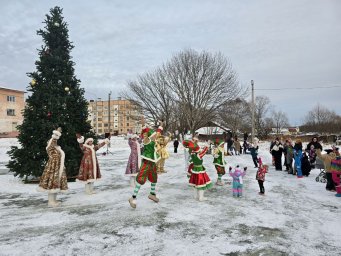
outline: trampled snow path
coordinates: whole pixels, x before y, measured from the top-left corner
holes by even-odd
[[[341,200],[325,190],[325,184],[315,182],[315,177],[319,171],[314,169],[308,178],[299,179],[271,168],[267,175],[265,184],[266,196],[258,196],[258,186],[250,155],[232,156],[226,158],[229,165],[249,166],[248,174],[244,180],[244,197],[237,199],[231,196],[231,185],[215,187],[205,194],[209,201],[199,203],[193,199],[193,192],[187,185],[187,180],[184,170],[183,152],[181,147],[177,155],[173,153],[166,163],[167,174],[160,175],[157,190],[161,203],[155,204],[147,198],[150,187],[149,182],[142,187],[138,196],[138,205],[136,210],[130,208],[128,201],[133,189],[129,187],[128,178],[123,175],[129,153],[127,142],[122,139],[113,140],[112,150],[113,155],[99,156],[103,179],[95,184],[98,193],[91,196],[84,195],[83,183],[69,183],[69,194],[58,196],[62,201],[62,207],[52,209],[47,207],[47,195],[35,191],[37,185],[24,185],[10,174],[0,175],[0,242],[1,246],[0,255],[272,255],[339,255],[341,248]],[[211,154],[204,157],[204,164],[212,181],[216,180]],[[3,151],[14,141],[0,140],[0,162],[8,161]],[[268,143],[261,145],[260,154],[266,163],[270,162],[271,156],[267,151]]]

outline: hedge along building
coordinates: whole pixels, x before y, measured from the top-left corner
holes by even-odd
[[[14,137],[18,135],[17,126],[18,125],[22,124],[23,120],[22,111],[24,109],[25,105],[24,91],[13,89],[2,87],[0,87],[0,137]]]

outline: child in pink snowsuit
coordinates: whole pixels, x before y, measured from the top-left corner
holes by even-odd
[[[244,171],[241,170],[238,164],[233,173],[232,171],[232,167],[229,167],[229,174],[233,179],[233,188],[232,186],[233,196],[236,197],[240,197],[242,196],[243,188],[243,177],[244,177],[246,173],[247,167],[244,167]]]
[[[256,180],[258,180],[258,185],[259,183],[260,190],[259,194],[262,195],[264,195],[265,191],[264,185],[263,185],[265,180],[265,176],[267,172],[268,168],[268,166],[263,164],[261,158],[258,159],[259,163],[259,167],[258,170],[256,174]]]

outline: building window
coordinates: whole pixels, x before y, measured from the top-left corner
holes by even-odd
[[[102,118],[98,118],[98,121],[102,121]]]
[[[15,116],[15,110],[13,109],[7,109],[7,116]]]
[[[104,127],[108,127],[108,123],[104,123]]]
[[[129,127],[129,123],[128,122],[126,126]]]
[[[116,125],[113,127],[117,128],[117,125]]]
[[[15,102],[15,96],[7,96],[7,101],[10,102]]]
[[[126,117],[126,120],[129,121],[129,117]]]
[[[102,129],[98,129],[98,132],[101,133],[102,133]]]
[[[102,123],[100,123],[99,122],[98,127],[102,127]]]

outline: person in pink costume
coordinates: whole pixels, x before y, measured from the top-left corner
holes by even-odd
[[[260,190],[259,194],[262,195],[264,195],[265,191],[264,185],[263,185],[265,180],[265,176],[268,170],[268,166],[263,164],[261,158],[258,159],[259,165],[256,175],[256,180],[258,180],[258,185],[259,183]]]
[[[240,197],[242,196],[243,188],[243,177],[244,177],[246,173],[247,167],[244,167],[244,171],[242,171],[238,164],[233,173],[232,171],[232,167],[229,167],[229,174],[233,179],[233,184],[232,188],[233,196],[236,197]]]

